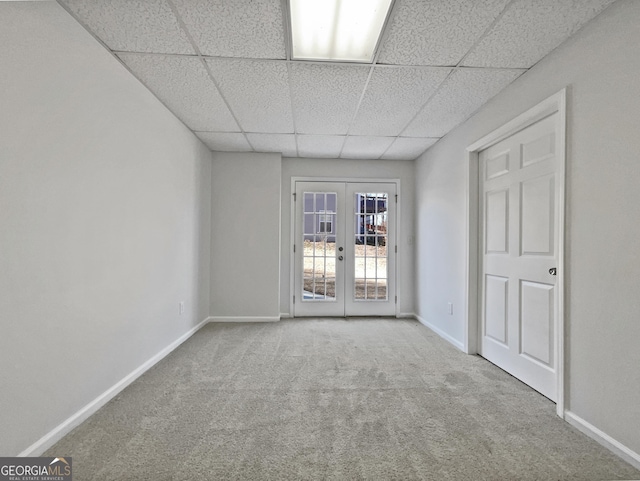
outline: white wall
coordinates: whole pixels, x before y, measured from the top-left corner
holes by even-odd
[[[214,153],[212,170],[211,277],[211,316],[217,321],[254,321],[279,319],[280,205],[281,154],[223,153]]]
[[[400,205],[401,225],[398,235],[398,258],[397,271],[399,275],[397,283],[399,314],[413,315],[414,249],[413,241],[414,231],[414,180],[414,161],[409,161],[361,160],[282,158],[282,221],[281,270],[280,309],[283,316],[290,316],[291,289],[290,282],[291,253],[290,249],[291,229],[291,204],[292,200],[291,183],[292,177],[303,177],[389,179],[400,179]]]
[[[467,171],[465,147],[568,85],[567,245],[567,304],[568,406],[570,411],[636,453],[640,453],[640,322],[640,256],[637,244],[640,237],[640,137],[639,133],[640,119],[640,1],[622,0],[615,3],[576,35],[506,89],[469,120],[431,148],[416,164],[417,254],[417,309],[419,314],[449,336],[462,342],[465,294],[464,275]],[[447,300],[459,306],[450,317],[445,312]]]
[[[100,45],[55,2],[0,2],[0,348],[0,456],[17,455],[207,317],[209,308],[210,152]],[[178,301],[186,301],[186,314],[179,316]]]

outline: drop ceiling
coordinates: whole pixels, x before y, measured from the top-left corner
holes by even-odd
[[[396,0],[372,64],[300,61],[291,60],[287,26],[287,2],[282,0],[59,0],[60,4],[124,64],[163,103],[213,151],[280,152],[287,157],[374,159],[414,159],[544,57],[616,0]]]

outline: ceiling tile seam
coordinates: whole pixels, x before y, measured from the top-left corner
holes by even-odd
[[[141,56],[156,56],[171,57],[194,58],[199,58],[198,54],[169,53],[151,52],[146,52],[130,50],[112,50],[116,54],[129,54]]]
[[[298,60],[292,59],[253,57],[245,56],[241,57],[218,55],[174,53],[150,52],[131,50],[111,50],[115,53],[134,54],[146,56],[166,56],[189,57],[200,57],[206,59],[215,59],[245,61],[272,63],[290,63],[319,65],[342,66],[350,66],[362,68],[370,68],[373,64],[348,61],[332,61],[305,59]],[[379,68],[402,69],[408,68],[412,69],[419,68],[423,69],[444,68],[452,68],[456,65],[434,65],[412,64],[391,64],[379,63],[374,65]],[[483,67],[486,68],[496,68],[507,69],[516,67]],[[94,36],[97,40],[103,43],[99,38]]]
[[[195,131],[188,126],[182,119],[177,116],[169,106],[154,93],[152,89],[133,72],[129,67],[118,55],[119,51],[114,51],[99,37],[65,5],[58,0],[55,2],[68,13],[87,33],[93,37],[96,42],[100,45],[137,81],[162,105],[166,108],[169,113],[183,125],[186,129],[190,131],[195,135]],[[120,52],[125,54],[130,52]]]
[[[461,66],[452,67],[457,71],[472,70],[495,71],[513,71],[523,73],[529,70],[529,68],[521,67],[487,67]]]
[[[389,34],[389,25],[393,22],[394,18],[397,14],[396,6],[398,2],[397,0],[392,0],[389,11],[385,20],[381,34],[378,43],[376,47],[375,53],[371,63],[373,66],[377,65],[380,54]]]
[[[201,52],[194,39],[180,15],[172,0],[165,0],[172,11],[180,27],[184,32],[197,55],[200,61],[204,67],[211,81],[217,90],[222,99],[251,149],[255,152],[255,150],[238,118],[215,79],[209,65],[203,57]]]
[[[422,64],[394,64],[380,63],[376,63],[375,66],[376,68],[385,69],[450,69],[455,67],[455,65],[450,65],[430,64],[426,65]]]
[[[365,92],[368,87],[369,81],[373,73],[374,68],[378,66],[378,60],[382,50],[387,40],[389,33],[391,24],[397,14],[397,8],[396,10],[397,1],[393,0],[387,17],[385,21],[378,45],[376,47],[376,51],[372,63],[373,65],[365,88]],[[381,159],[397,140],[398,136],[397,135],[394,139],[380,155],[377,159]],[[359,103],[356,113],[349,128],[350,131],[354,123],[362,101],[364,97],[364,91],[363,96]]]
[[[344,140],[339,155],[341,156],[343,152],[347,139],[354,124],[366,93],[376,65],[370,65],[369,68],[370,69],[361,94],[360,95],[355,111],[348,125]]]
[[[337,66],[341,67],[348,66],[362,68],[370,68],[373,64],[348,61],[329,60],[297,59],[259,58],[246,56],[240,57],[201,54],[201,58],[212,59],[247,61],[255,62],[276,63],[306,64],[322,66]],[[438,65],[408,64],[391,64],[379,63],[374,65],[379,68],[398,69],[416,69],[453,68],[457,65]],[[166,53],[168,54],[149,52],[121,51],[124,53],[135,53],[143,55],[164,55],[187,56],[198,56],[194,54]],[[496,68],[505,69],[518,67],[483,67],[486,68]]]
[[[287,62],[293,64],[305,64],[327,66],[335,66],[342,67],[347,66],[361,68],[369,68],[373,66],[384,69],[448,69],[455,68],[457,65],[436,65],[408,64],[392,64],[378,63],[374,65],[369,63],[362,63],[347,61],[335,61],[316,60],[304,59],[300,60],[292,59],[287,60],[281,59],[249,58],[251,57],[234,57],[212,56],[203,55],[204,58],[216,58],[225,59],[246,60],[272,62]],[[505,69],[499,67],[482,67],[485,68],[496,68]]]
[[[289,8],[289,4],[288,0],[281,0],[282,17],[283,25],[284,38],[285,48],[285,57],[286,61],[291,60],[292,44],[291,25],[290,21]]]
[[[398,137],[403,136],[402,134],[406,131],[411,124],[421,113],[442,89],[445,84],[449,81],[453,74],[456,70],[456,68],[453,68],[438,86],[421,107],[416,113],[406,124],[404,128],[399,131]]]
[[[509,68],[509,69],[493,67],[453,67],[450,72],[438,86],[432,95],[427,100],[425,103],[418,111],[408,122],[398,135],[398,137],[406,137],[411,138],[411,136],[403,136],[403,134],[411,124],[421,113],[442,89],[446,83],[452,76],[455,72],[465,70],[478,70],[501,71],[510,70],[519,72],[522,74],[527,71],[527,69],[517,68]],[[432,138],[430,137],[418,137],[421,138]]]
[[[113,50],[114,53],[135,54],[145,56],[160,56],[191,57],[196,58],[229,60],[257,62],[274,63],[286,63],[288,59],[274,58],[240,57],[217,55],[196,54],[172,53],[150,52],[127,50]]]
[[[56,3],[63,9],[80,25],[103,47],[117,59],[122,63],[115,53],[119,53],[111,49],[90,27],[84,22],[69,8],[60,0],[56,0]]]
[[[291,67],[291,62],[287,60],[286,64],[287,74],[287,82],[289,94],[290,105],[293,127],[293,131],[296,147],[296,152],[299,157],[299,146],[298,141],[297,122],[295,113],[294,102],[294,98],[292,90]]]
[[[473,44],[456,64],[456,68],[461,67],[464,61],[477,47],[480,43],[492,30],[503,17],[515,2],[517,0],[510,0],[498,15],[483,32],[483,33],[478,36],[476,40]]]
[[[282,136],[282,135],[286,136],[295,135],[290,132],[275,132],[253,131],[247,131],[243,132],[239,131],[232,131],[210,130],[197,130],[197,132],[220,133],[245,133],[249,135],[275,135]],[[299,135],[304,135],[325,136],[332,136],[332,134],[296,134]]]
[[[607,10],[612,7],[616,0],[615,0],[603,9],[596,15],[588,20],[584,23],[576,30],[567,37],[563,40],[551,50],[533,64],[526,68],[522,68],[521,70],[528,70],[534,67],[540,62],[550,55],[563,45],[566,41],[573,37],[581,31],[587,25],[603,14]]]
[[[503,17],[507,11],[516,0],[510,0],[498,15],[476,40],[472,46],[468,50],[457,63],[447,76],[434,92],[427,100],[426,102],[400,132],[399,137],[406,131],[411,124],[421,113],[433,99],[441,90],[446,83],[456,71],[462,68],[461,65],[464,60],[476,47],[480,42]]]
[[[409,121],[401,131],[398,135],[398,137],[412,137],[410,136],[403,136],[403,134],[408,128],[411,124],[422,112],[441,90],[450,79],[454,73],[460,70],[491,70],[496,71],[511,70],[520,71],[521,74],[527,71],[527,69],[504,69],[492,67],[491,68],[477,67],[454,67],[447,76],[439,85],[431,96],[427,100],[425,103],[418,111]],[[419,137],[422,138],[431,138],[429,137]]]
[[[498,95],[510,85],[517,80],[520,76],[513,79],[507,84],[497,93],[492,97],[488,99],[485,103],[481,105],[468,115],[462,120],[452,129],[441,137],[438,139],[441,139],[448,135],[453,130],[458,126],[462,125],[474,116],[483,109],[484,105]],[[522,69],[525,71],[528,69]]]
[[[241,133],[244,135],[245,139],[253,151],[255,151],[253,145],[249,139],[244,128],[240,122],[236,114],[231,107],[231,106],[218,83],[214,77],[213,73],[210,67],[204,58],[200,57],[200,60],[208,75],[211,81],[217,90],[220,96],[227,107],[234,120],[239,128]]]
[[[241,57],[223,56],[217,55],[173,53],[147,52],[131,50],[112,50],[105,46],[110,51],[116,54],[133,54],[143,56],[159,56],[172,57],[195,58],[229,60],[251,62],[259,62],[281,64],[281,63],[294,64],[301,64],[339,66],[351,66],[361,68],[370,68],[372,64],[365,64],[354,62],[322,61],[318,60],[301,60]],[[447,69],[456,68],[456,65],[389,64],[377,63],[374,67],[382,69]],[[525,68],[517,67],[479,67],[461,66],[458,68],[483,68],[489,70],[522,70]],[[104,45],[95,34],[94,37]]]
[[[294,133],[293,136],[294,136],[294,140],[296,152],[296,157],[300,157],[298,139],[298,135]]]
[[[381,154],[378,158],[378,159],[382,159],[384,156],[395,143],[398,140],[399,136],[396,136],[394,139],[388,146]]]

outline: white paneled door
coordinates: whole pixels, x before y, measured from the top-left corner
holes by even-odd
[[[559,239],[559,209],[561,205],[558,184],[559,162],[558,113],[555,113],[479,153],[481,183],[480,188],[481,242],[482,264],[480,301],[481,305],[481,333],[480,354],[554,401],[557,397],[557,372],[559,360],[555,358],[557,345],[556,320],[558,313],[556,278],[560,250]]]
[[[324,182],[296,182],[294,202],[295,209],[294,266],[294,316],[395,316],[396,187],[394,183]]]

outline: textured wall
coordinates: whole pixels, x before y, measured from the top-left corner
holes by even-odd
[[[637,346],[640,333],[638,318],[640,293],[640,257],[636,246],[640,233],[640,192],[637,187],[640,176],[640,137],[636,134],[640,120],[640,58],[636,49],[640,39],[640,2],[628,0],[617,2],[490,102],[469,120],[431,148],[416,164],[417,272],[417,309],[419,314],[454,339],[462,341],[465,303],[465,250],[467,169],[465,147],[564,87],[568,87],[566,261],[568,265],[566,302],[568,407],[574,413],[634,451],[640,454],[640,351]],[[446,314],[446,301],[455,302],[454,317]]]
[[[231,153],[218,153],[213,154],[212,180],[211,289],[211,317],[232,320],[251,320],[246,318],[278,319],[280,244],[280,180],[281,154]]]
[[[0,2],[0,106],[0,316],[0,456],[17,455],[208,316],[211,153],[168,111],[55,2]],[[179,315],[178,302],[185,301],[185,314]]]

